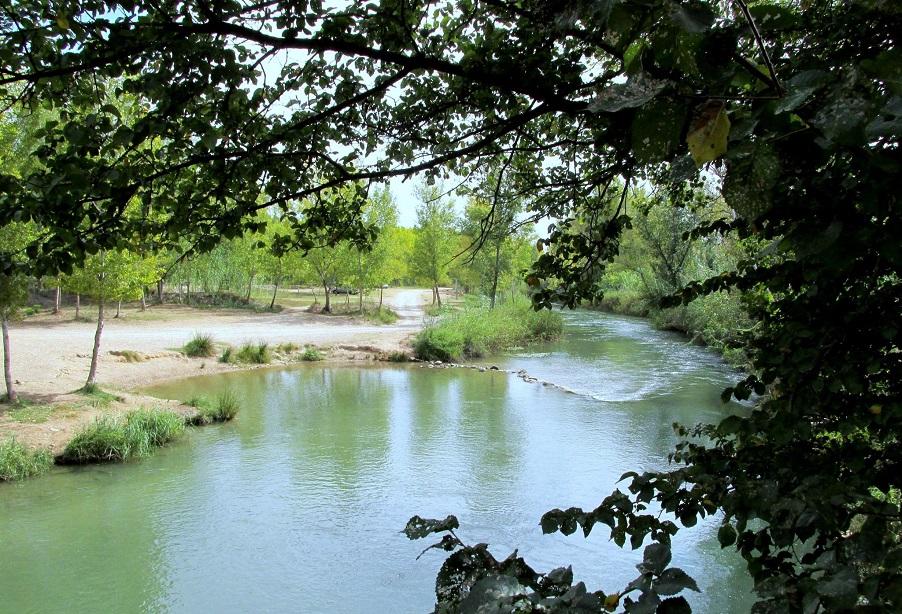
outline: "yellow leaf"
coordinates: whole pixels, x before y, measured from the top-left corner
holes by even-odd
[[[617,608],[619,601],[620,595],[617,593],[612,593],[606,597],[604,602],[604,606],[607,611],[613,611]]]
[[[69,30],[69,24],[68,19],[63,15],[61,14],[56,17],[56,22],[58,26],[62,30]]]
[[[536,248],[538,252],[543,252],[544,247],[544,243],[542,239],[538,239],[536,243]]]
[[[870,413],[874,415],[880,415],[882,411],[882,405],[878,404],[873,404],[869,409]]]
[[[698,112],[687,135],[687,142],[690,153],[697,166],[716,159],[727,151],[727,142],[730,130],[730,122],[723,104],[718,102],[709,102]]]

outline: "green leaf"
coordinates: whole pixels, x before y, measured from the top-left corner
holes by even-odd
[[[735,529],[731,524],[727,523],[727,524],[722,525],[718,531],[718,540],[722,548],[727,547],[735,543],[737,537],[737,533]]]
[[[432,519],[426,519],[417,515],[411,518],[406,525],[403,532],[410,540],[419,539],[427,536],[430,534],[459,528],[459,524],[458,520],[455,516],[451,515],[442,520]]]
[[[695,33],[701,33],[707,31],[714,21],[715,16],[708,6],[701,4],[679,4],[673,3],[671,10],[671,19],[681,28],[686,32]]]
[[[616,112],[624,109],[642,106],[660,93],[669,83],[668,81],[650,78],[640,73],[628,79],[626,83],[612,85],[602,90],[588,106],[588,110],[592,112]]]
[[[635,116],[632,125],[632,144],[634,153],[639,161],[645,163],[652,163],[667,159],[678,149],[686,112],[686,106],[670,99],[659,99],[651,102],[640,109]]]
[[[707,105],[701,109],[687,135],[687,142],[690,154],[698,167],[721,156],[727,151],[727,145],[730,129],[730,121],[724,106],[718,103]]]
[[[641,572],[650,571],[656,574],[660,574],[667,566],[670,563],[672,556],[670,547],[665,544],[659,543],[654,543],[645,548],[643,555],[643,563],[639,566]]]
[[[723,186],[723,196],[728,205],[739,215],[751,222],[771,209],[773,196],[772,191],[781,167],[778,159],[769,145],[762,144],[755,147],[750,154],[744,155],[733,160]]]
[[[653,582],[652,589],[660,595],[674,595],[685,589],[700,592],[696,582],[687,574],[682,570],[678,568],[668,568],[662,572],[658,578]]]
[[[662,601],[657,608],[657,614],[691,614],[692,610],[687,600],[683,597],[672,597]]]

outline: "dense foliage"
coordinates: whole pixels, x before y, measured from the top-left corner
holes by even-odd
[[[637,183],[655,185],[675,208],[690,206],[693,185],[708,177],[722,193],[729,212],[688,232],[694,238],[732,231],[761,245],[732,269],[677,290],[670,302],[735,288],[747,295],[747,314],[758,323],[744,341],[755,370],[726,394],[742,398],[764,395],[753,415],[680,432],[707,438],[679,444],[673,470],[628,476],[629,495],[616,491],[595,510],[552,511],[542,520],[544,530],[588,531],[599,522],[608,525],[615,541],[638,547],[649,537],[665,546],[679,528],[721,511],[721,543],[739,549],[756,583],[757,611],[898,610],[902,601],[899,485],[902,294],[897,220],[902,59],[896,44],[902,21],[898,4],[884,0],[808,1],[542,0],[323,2],[149,2],[5,0],[0,16],[0,84],[24,104],[44,109],[55,118],[42,126],[39,167],[0,175],[0,225],[26,220],[41,231],[25,249],[27,263],[5,256],[2,274],[67,272],[93,254],[129,246],[136,236],[159,249],[187,240],[200,251],[261,227],[256,211],[275,208],[291,231],[282,245],[305,250],[346,239],[361,249],[373,240],[373,227],[360,212],[369,183],[420,172],[471,177],[490,167],[534,216],[555,219],[529,280],[537,307],[597,297],[599,273],[618,253],[620,235],[641,212],[624,209]],[[644,602],[623,602],[630,611],[672,611],[678,604],[660,598],[654,568]],[[141,104],[127,113],[110,104],[101,83]],[[488,559],[474,559],[474,580],[498,568]],[[438,595],[455,604],[473,584],[463,583],[460,595]]]

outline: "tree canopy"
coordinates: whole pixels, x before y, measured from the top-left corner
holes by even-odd
[[[164,247],[188,235],[198,250],[258,228],[257,210],[278,207],[300,248],[309,249],[321,236],[367,243],[374,237],[360,209],[369,183],[419,173],[467,178],[486,168],[499,168],[532,215],[554,219],[529,279],[537,307],[598,295],[598,269],[617,254],[620,232],[633,223],[623,204],[638,181],[656,186],[674,207],[688,206],[694,185],[713,180],[732,212],[689,231],[695,237],[728,231],[758,239],[764,247],[723,274],[687,285],[668,299],[676,302],[730,287],[748,293],[750,315],[760,323],[746,340],[754,370],[727,395],[765,395],[751,416],[682,432],[709,437],[679,445],[671,471],[627,476],[629,494],[617,492],[592,511],[555,511],[543,520],[543,529],[568,531],[607,523],[617,543],[668,542],[679,525],[650,511],[657,505],[686,527],[719,510],[724,514],[721,542],[738,548],[747,561],[761,601],[756,611],[812,611],[864,607],[897,609],[902,601],[899,491],[902,294],[898,216],[899,131],[902,114],[902,11],[885,0],[813,1],[536,0],[320,2],[135,2],[6,0],[0,13],[0,80],[7,99],[53,112],[35,152],[42,164],[21,174],[0,172],[0,224],[28,220],[42,231],[27,249],[33,273],[64,271],[99,250],[119,248],[137,233]],[[139,106],[131,117],[105,102],[109,90],[133,97]],[[651,583],[636,585],[646,608],[661,605]],[[589,237],[575,221],[588,212],[601,216]],[[143,203],[142,216],[125,215],[129,201]],[[320,199],[340,185],[346,197]]]

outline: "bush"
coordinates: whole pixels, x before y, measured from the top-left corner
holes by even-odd
[[[232,347],[228,345],[223,351],[219,359],[219,362],[228,364],[235,362],[236,358]]]
[[[450,313],[431,324],[418,334],[414,342],[414,349],[417,357],[424,360],[440,360],[445,362],[466,358],[477,357],[531,341],[550,340],[558,337],[562,333],[563,319],[559,313],[548,311],[534,311],[527,300],[523,299],[497,306],[494,310],[484,307],[467,307],[461,311]]]
[[[217,399],[215,404],[209,399],[205,397],[194,397],[186,403],[198,409],[197,415],[190,419],[190,424],[197,426],[219,422],[223,422],[232,420],[241,408],[237,397],[231,390],[225,390]]]
[[[185,424],[184,419],[174,412],[161,411],[137,410],[126,415],[124,419],[119,417],[103,416],[79,430],[63,451],[62,458],[63,462],[81,464],[95,462],[123,461],[150,454],[155,447],[161,446],[177,437],[183,432]]]
[[[182,352],[189,357],[212,357],[215,353],[214,341],[211,335],[207,334],[196,333],[192,339],[183,346]]]
[[[300,349],[300,346],[294,343],[290,342],[286,342],[278,345],[276,349],[279,353],[290,354]]]
[[[259,343],[257,344],[244,344],[237,352],[235,356],[237,362],[253,364],[266,364],[271,362],[272,356],[267,343]]]
[[[410,358],[406,352],[400,351],[394,351],[389,354],[387,358],[389,362],[402,363],[409,362]]]
[[[324,358],[322,354],[316,347],[312,346],[308,346],[300,356],[300,360],[305,361],[320,361]]]
[[[391,324],[396,322],[399,317],[397,313],[390,309],[385,307],[384,307],[373,310],[366,311],[364,316],[367,321],[383,324]]]
[[[13,437],[4,442],[0,442],[0,481],[16,481],[46,473],[54,463],[51,453],[47,450],[41,449],[31,451]]]

